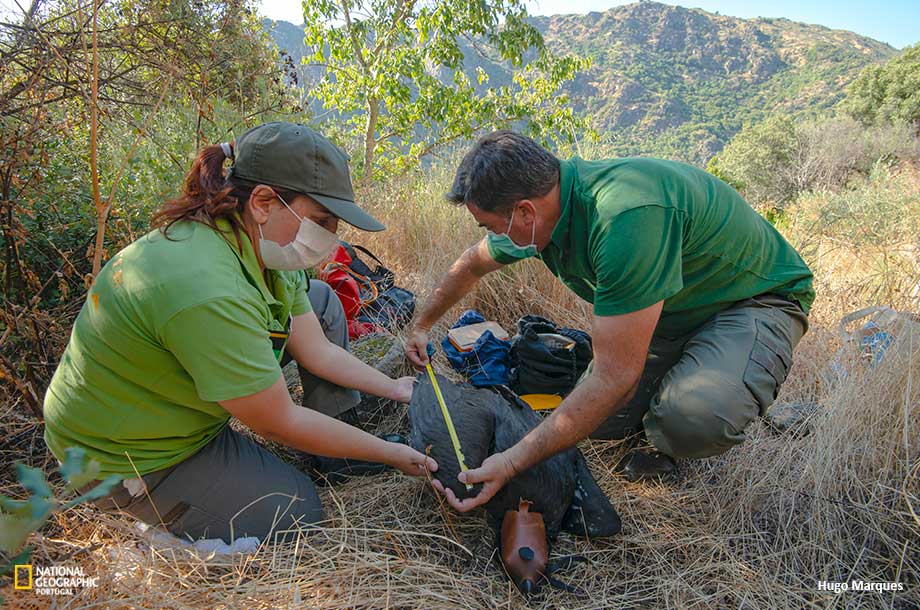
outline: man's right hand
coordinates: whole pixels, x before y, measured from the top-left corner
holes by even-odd
[[[453,306],[457,304],[476,284],[487,273],[500,269],[503,265],[490,257],[487,241],[484,237],[476,244],[467,249],[461,257],[455,261],[428,298],[424,310],[416,317],[416,322],[408,336],[405,349],[407,358],[416,369],[421,370],[430,362],[427,352],[429,328],[435,323]]]
[[[427,331],[418,327],[414,327],[410,332],[406,342],[405,350],[406,356],[412,365],[418,370],[422,370],[431,362],[427,353],[427,348],[429,341],[429,336]]]

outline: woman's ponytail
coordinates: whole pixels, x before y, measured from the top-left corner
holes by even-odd
[[[203,146],[199,151],[184,179],[182,194],[177,198],[164,202],[151,217],[151,226],[161,229],[166,237],[173,224],[182,220],[197,221],[216,229],[216,219],[223,218],[228,219],[234,232],[239,240],[239,231],[243,228],[237,219],[236,213],[241,212],[243,203],[249,196],[252,188],[235,184],[228,179],[223,166],[228,158],[232,160],[234,151],[231,143]]]

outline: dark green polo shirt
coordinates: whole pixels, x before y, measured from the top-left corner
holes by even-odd
[[[271,335],[284,336],[291,317],[310,311],[305,273],[269,271],[267,286],[248,236],[241,234],[243,250],[238,250],[236,240],[226,221],[217,224],[229,233],[223,234],[197,222],[179,222],[170,229],[171,241],[155,230],[122,250],[102,268],[73,327],[72,334],[44,399],[45,439],[54,456],[62,460],[67,446],[80,446],[102,465],[102,475],[120,474],[132,477],[165,468],[194,454],[223,428],[230,416],[217,402],[249,395],[270,387],[281,375],[278,357],[284,342]]]
[[[575,158],[561,162],[560,189],[561,215],[548,245],[538,256],[555,276],[582,298],[594,305],[595,316],[623,315],[665,301],[656,334],[669,337],[683,336],[734,303],[764,293],[780,293],[799,303],[807,313],[813,301],[812,273],[794,248],[730,186],[706,172],[684,163],[646,158],[628,158],[588,161]],[[488,251],[497,262],[510,263],[514,260],[497,251],[490,242]]]

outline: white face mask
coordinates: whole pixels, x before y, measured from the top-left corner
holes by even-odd
[[[313,267],[329,257],[338,243],[337,235],[331,232],[309,219],[299,217],[279,195],[278,198],[301,223],[293,242],[281,247],[277,242],[266,240],[262,234],[262,228],[259,224],[260,237],[259,246],[262,259],[265,266],[270,269],[279,270],[301,270]]]

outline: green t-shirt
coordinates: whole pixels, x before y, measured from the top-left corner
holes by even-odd
[[[698,327],[710,317],[739,301],[769,292],[785,295],[809,310],[813,300],[812,273],[793,247],[730,186],[704,171],[683,163],[647,158],[625,158],[590,162],[576,158],[561,162],[560,175],[561,215],[548,245],[538,256],[555,276],[586,301],[593,303],[595,316],[612,316],[636,311],[664,300],[663,309],[655,334],[666,337],[682,336]],[[515,260],[496,250],[489,242],[490,255],[498,262],[508,264]]]
[[[223,428],[231,416],[217,402],[249,395],[270,387],[281,375],[279,360],[290,326],[290,318],[310,311],[305,273],[269,271],[267,287],[248,236],[241,232],[242,253],[226,220],[218,223],[224,234],[197,222],[178,222],[169,231],[170,240],[155,230],[126,247],[103,267],[82,308],[44,400],[45,439],[54,456],[62,460],[67,446],[79,446],[102,465],[102,474],[143,475],[172,465],[194,454]]]

